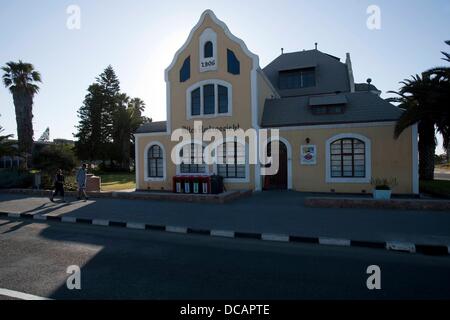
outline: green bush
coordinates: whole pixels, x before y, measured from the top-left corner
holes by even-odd
[[[70,145],[45,145],[35,149],[33,155],[33,162],[34,168],[39,169],[43,174],[47,174],[53,176],[58,169],[62,169],[66,173],[71,173],[75,167],[77,162],[73,149]]]
[[[32,187],[33,183],[33,175],[28,172],[24,171],[15,170],[7,169],[0,169],[0,188],[28,188]]]

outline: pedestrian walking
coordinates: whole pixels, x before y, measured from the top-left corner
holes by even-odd
[[[53,182],[54,182],[54,190],[56,190],[52,194],[50,198],[51,201],[54,202],[54,197],[58,195],[58,194],[62,197],[62,201],[65,202],[64,188],[65,178],[61,169],[58,169],[56,174],[55,174]]]
[[[86,193],[87,173],[87,168],[86,164],[83,164],[79,169],[76,176],[76,179],[78,187],[78,195],[76,199],[81,200],[82,195],[86,201],[88,198]]]

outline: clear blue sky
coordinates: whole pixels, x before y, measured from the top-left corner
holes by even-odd
[[[262,68],[279,55],[281,46],[287,52],[313,48],[316,41],[320,50],[345,59],[345,52],[351,52],[356,82],[364,82],[369,76],[386,97],[386,91],[398,89],[400,80],[431,67],[444,64],[440,51],[450,49],[443,42],[450,39],[450,0],[398,0],[394,1],[376,0],[303,1],[261,0],[239,1],[145,1],[129,0],[49,1],[0,0],[0,64],[19,59],[33,63],[43,76],[40,93],[36,96],[34,108],[34,126],[36,140],[48,125],[52,138],[72,138],[77,120],[77,110],[81,106],[87,88],[109,63],[114,67],[121,83],[122,90],[131,96],[143,98],[147,105],[146,114],[156,120],[165,120],[165,93],[164,70],[169,64],[175,52],[183,43],[205,9],[212,9],[228,26],[233,33],[245,41],[250,50],[259,55]],[[17,133],[12,97],[5,88],[0,88],[0,123],[8,133]],[[367,7],[374,4],[381,8],[381,30],[370,31],[366,26]],[[81,30],[69,30],[66,26],[68,5],[77,4],[81,10]]]

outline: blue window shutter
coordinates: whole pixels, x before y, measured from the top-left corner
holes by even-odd
[[[240,63],[236,56],[235,56],[234,52],[229,49],[227,49],[227,58],[228,72],[235,75],[239,75],[240,73]]]
[[[188,80],[190,77],[190,56],[186,58],[180,71],[180,82],[184,82]]]

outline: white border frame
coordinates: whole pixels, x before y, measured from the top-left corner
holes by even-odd
[[[186,91],[186,120],[197,119],[203,119],[223,117],[231,117],[233,108],[233,98],[232,85],[224,80],[216,79],[208,79],[196,83],[190,86]],[[215,103],[215,110],[214,114],[210,114],[204,115],[203,112],[204,103],[203,98],[203,87],[209,84],[214,85]],[[228,113],[218,113],[219,104],[218,89],[218,85],[222,86],[227,87],[228,91]],[[195,90],[200,87],[200,115],[192,116],[191,113],[191,92]]]
[[[163,145],[158,141],[153,141],[149,143],[145,146],[144,153],[144,181],[147,182],[161,182],[166,181],[167,176],[166,173],[166,161],[167,161],[165,149]],[[163,176],[162,178],[158,177],[159,178],[153,177],[149,177],[148,174],[148,157],[147,155],[150,148],[155,145],[156,145],[160,147],[163,154]]]
[[[350,133],[345,133],[336,135],[328,139],[325,144],[326,152],[326,165],[325,163],[326,171],[326,183],[348,183],[363,184],[370,183],[371,179],[371,140],[368,138],[360,134]],[[365,178],[349,178],[351,177],[343,178],[337,178],[331,177],[331,151],[330,146],[334,141],[347,138],[352,138],[362,140],[365,144]]]
[[[218,69],[218,56],[217,35],[212,28],[206,28],[202,33],[199,38],[199,72],[201,73],[205,72],[214,71]],[[213,56],[208,58],[204,58],[204,46],[209,40],[213,46]],[[202,67],[201,64],[209,60],[213,60],[216,62],[213,66]]]

